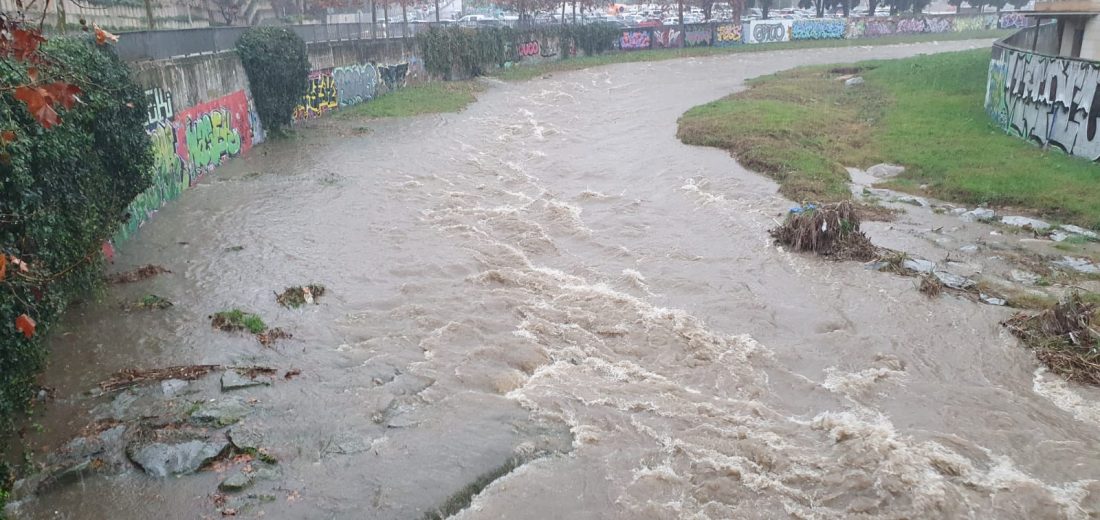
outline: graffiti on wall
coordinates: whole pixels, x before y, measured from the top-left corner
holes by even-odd
[[[171,92],[164,91],[159,86],[145,91],[147,114],[146,127],[153,126],[164,120],[171,120],[174,116]]]
[[[682,39],[681,30],[667,27],[656,27],[652,29],[652,48],[678,48],[682,46]]]
[[[1027,19],[1022,15],[1018,13],[1009,13],[1001,16],[998,22],[998,26],[1003,29],[1010,28],[1023,28],[1027,26]]]
[[[309,86],[299,105],[294,109],[293,119],[297,121],[321,116],[327,111],[338,107],[339,102],[332,69],[325,69],[311,72],[309,76]]]
[[[755,20],[750,23],[748,33],[748,43],[765,43],[789,41],[792,24],[790,20]]]
[[[694,27],[686,30],[684,37],[684,45],[688,47],[694,47],[711,46],[712,42],[713,34],[710,27]]]
[[[377,67],[382,80],[382,84],[386,87],[387,91],[393,91],[406,86],[406,80],[409,67],[408,63]]]
[[[651,40],[649,31],[641,30],[625,30],[620,37],[619,45],[621,49],[626,50],[646,49],[650,48]]]
[[[541,48],[539,42],[535,40],[519,43],[517,50],[520,57],[524,57],[541,56]]]
[[[161,89],[151,89],[147,94],[147,114],[156,113],[167,116],[147,126],[154,162],[151,187],[136,197],[127,207],[128,221],[121,225],[114,238],[117,241],[126,239],[167,202],[176,198],[186,189],[195,183],[206,173],[222,163],[226,158],[247,152],[252,146],[262,141],[263,135],[250,99],[243,89],[213,101],[177,111],[171,105],[171,93],[162,91],[159,96],[153,92]]]
[[[996,15],[986,15],[984,16],[962,17],[955,17],[953,27],[955,32],[961,32],[980,31],[992,29],[997,29],[998,19]]]
[[[1055,147],[1069,154],[1080,156],[1096,161],[1100,158],[1100,66],[1084,61],[1050,57],[996,47],[990,65],[986,99],[986,110],[1007,132],[1043,146]]]
[[[795,20],[791,27],[791,40],[799,40],[840,39],[844,37],[847,25],[844,20],[836,19],[806,19],[802,20]]]
[[[361,65],[355,65],[333,68],[332,74],[339,106],[347,107],[371,100],[376,96],[379,80],[379,76],[375,67],[370,63]]]
[[[717,26],[716,31],[716,36],[713,44],[718,47],[736,45],[742,43],[742,29],[740,24],[722,24]]]

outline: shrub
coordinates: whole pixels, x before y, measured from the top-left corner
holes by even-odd
[[[598,55],[613,49],[622,33],[622,29],[610,24],[594,23],[596,24],[566,25],[561,28],[562,50],[567,49],[567,41],[571,39],[576,48],[581,50],[587,56]]]
[[[515,58],[515,35],[511,29],[490,27],[476,30],[452,26],[450,27],[434,27],[417,35],[417,43],[426,68],[429,73],[450,80],[456,75],[466,77],[481,75],[486,67],[498,67]]]
[[[145,103],[143,90],[132,82],[128,68],[113,52],[93,44],[90,38],[55,38],[42,46],[43,63],[37,65],[39,76],[63,76],[82,90],[81,101],[70,110],[59,109],[63,124],[45,130],[7,89],[0,96],[0,127],[15,134],[0,163],[0,245],[8,269],[0,284],[0,427],[10,427],[14,414],[24,409],[37,371],[43,366],[45,351],[40,338],[69,303],[101,285],[102,246],[125,218],[124,211],[131,200],[151,184],[152,160],[149,139],[144,129]],[[28,80],[26,63],[4,57],[0,77],[4,85],[18,85]],[[25,313],[38,323],[34,334],[28,337],[16,329],[16,320]],[[11,259],[19,258],[31,268],[26,272],[20,272]]]
[[[254,102],[261,121],[267,130],[278,132],[291,121],[293,112],[308,88],[308,77],[310,70],[306,45],[299,36],[286,28],[276,27],[253,27],[244,33],[236,43],[237,52],[248,77]]]

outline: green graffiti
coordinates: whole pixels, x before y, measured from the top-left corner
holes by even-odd
[[[127,207],[128,219],[121,226],[114,237],[116,242],[126,239],[133,234],[150,215],[161,208],[165,203],[178,197],[190,184],[190,175],[184,168],[183,162],[177,155],[175,131],[171,123],[165,121],[152,128],[149,133],[154,161],[153,176],[153,185],[137,196]]]
[[[201,116],[198,120],[189,122],[186,131],[186,142],[191,161],[195,169],[212,168],[220,164],[223,157],[237,155],[241,149],[241,138],[237,130],[231,126],[231,116],[227,109],[217,109]]]

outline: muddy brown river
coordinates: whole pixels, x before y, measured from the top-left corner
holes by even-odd
[[[242,518],[415,519],[427,517],[454,498],[476,494],[461,519],[992,518],[1089,518],[1100,514],[1100,393],[1052,378],[999,324],[1011,311],[954,297],[929,300],[913,289],[914,280],[783,251],[766,234],[790,204],[771,181],[743,169],[722,150],[684,146],[675,137],[677,118],[687,109],[741,89],[745,79],[797,66],[986,47],[989,41],[930,44],[768,52],[602,67],[519,83],[495,82],[464,113],[368,122],[369,134],[351,132],[346,124],[322,121],[290,142],[267,144],[215,173],[163,210],[119,251],[115,271],[159,263],[173,272],[136,284],[113,286],[98,301],[75,306],[51,338],[52,364],[43,380],[58,393],[38,420],[45,432],[30,437],[36,448],[56,447],[115,402],[86,393],[120,368],[208,363],[300,368],[300,377],[236,392],[255,407],[244,423],[259,432],[278,461],[279,476],[263,489],[273,497],[239,513]],[[218,470],[159,480],[134,471],[98,476],[48,492],[22,508],[25,518],[214,518]],[[246,307],[295,336],[266,349],[252,338],[213,330],[207,316],[228,307]],[[275,303],[273,291],[315,281],[329,288],[320,304],[289,311]],[[177,303],[166,312],[120,312],[118,304],[152,292]],[[218,399],[216,378],[207,378],[176,399]]]

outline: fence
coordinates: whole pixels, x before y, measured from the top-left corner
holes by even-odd
[[[116,51],[124,61],[137,61],[167,59],[176,57],[218,53],[234,49],[236,42],[249,27],[238,26],[128,32],[119,35]],[[288,25],[284,26],[303,38],[307,44],[316,43],[377,38],[401,38],[405,33],[400,24],[388,26],[382,23],[373,26],[369,23],[361,23]]]

